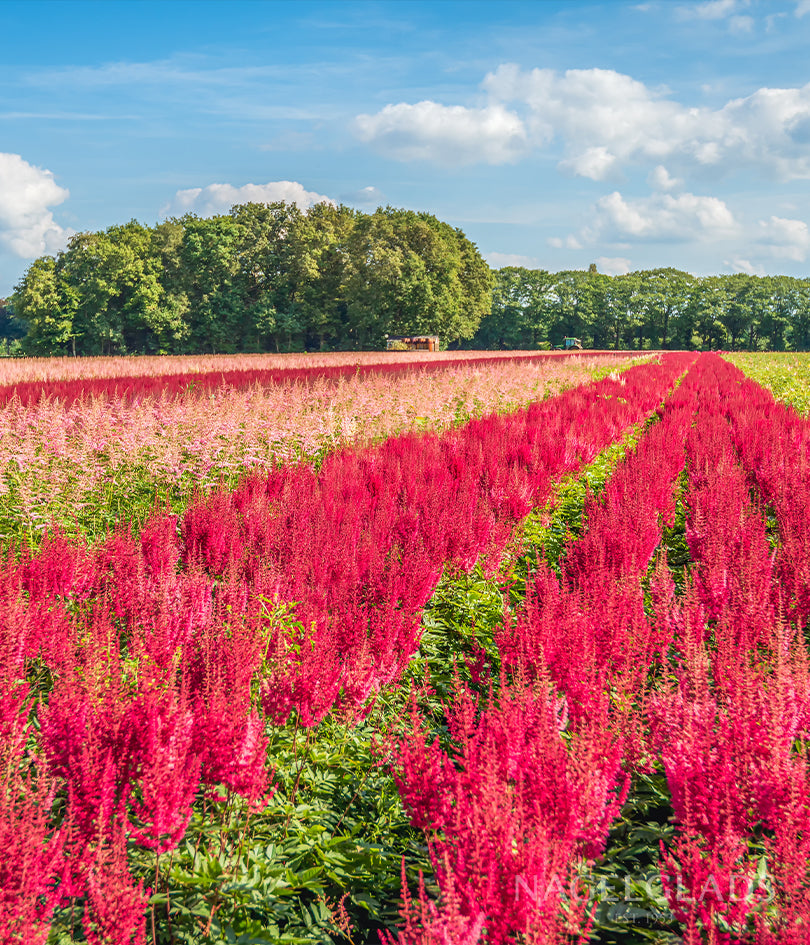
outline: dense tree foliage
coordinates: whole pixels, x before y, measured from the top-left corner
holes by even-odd
[[[32,354],[178,353],[284,351],[380,348],[387,335],[438,334],[444,345],[502,349],[537,349],[560,345],[566,336],[579,337],[587,348],[673,349],[696,348],[798,350],[810,349],[810,279],[736,275],[697,277],[670,267],[611,277],[590,269],[552,273],[509,266],[492,273],[473,244],[461,232],[431,215],[384,207],[370,215],[321,202],[303,213],[295,205],[280,203],[235,205],[229,213],[204,219],[190,214],[148,227],[134,221],[99,232],[75,234],[64,252],[36,259],[0,313],[3,351],[20,348]]]
[[[593,265],[588,271],[549,272],[515,267],[500,268],[494,275],[492,311],[481,323],[469,346],[505,349],[549,347],[561,344],[565,336],[580,337],[585,347],[627,349],[678,349],[707,348],[730,350],[810,350],[810,280],[782,276],[762,277],[741,274],[699,277],[671,268],[643,271],[612,277],[600,274]]]
[[[281,203],[237,205],[227,214],[202,219],[190,213],[150,228],[134,221],[102,232],[76,234],[56,257],[41,257],[32,264],[10,300],[14,316],[26,325],[25,351],[32,354],[184,353],[325,350],[381,347],[387,334],[437,333],[447,345],[471,338],[491,306],[492,274],[475,247],[462,232],[428,214],[386,208],[369,215],[341,206],[319,204],[306,211]]]

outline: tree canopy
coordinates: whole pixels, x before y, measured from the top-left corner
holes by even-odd
[[[560,344],[565,336],[580,337],[585,347],[625,349],[681,349],[708,348],[730,350],[808,350],[810,346],[810,279],[740,274],[699,277],[669,267],[614,276],[600,275],[592,265],[590,269],[555,273],[509,266],[494,273],[492,310],[483,320],[468,346],[499,349],[546,348]]]
[[[465,234],[429,214],[383,207],[370,215],[321,202],[304,213],[293,204],[280,203],[235,205],[229,213],[206,218],[188,214],[148,227],[134,221],[99,232],[74,234],[63,253],[33,262],[10,300],[14,315],[28,327],[24,348],[30,354],[89,354],[293,351],[381,347],[387,334],[438,334],[445,345],[471,338],[491,308],[492,272]]]
[[[1,353],[19,349],[31,354],[198,353],[367,349],[382,347],[387,335],[436,334],[444,345],[500,349],[541,349],[560,345],[566,336],[580,337],[585,347],[625,349],[694,348],[806,350],[810,347],[810,280],[778,276],[732,275],[697,277],[670,267],[610,276],[598,272],[596,266],[557,273],[511,266],[492,272],[464,233],[432,215],[387,207],[368,214],[322,202],[302,212],[293,203],[237,204],[228,213],[206,218],[188,214],[149,227],[134,221],[99,232],[74,234],[64,252],[35,259],[0,314]]]

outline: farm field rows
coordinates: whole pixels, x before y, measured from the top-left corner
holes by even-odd
[[[0,868],[0,940],[30,942],[375,942],[381,933],[403,943],[618,942],[804,943],[810,923],[810,771],[805,747],[810,716],[810,676],[804,634],[810,614],[808,422],[717,355],[666,354],[585,383],[593,363],[561,368],[507,362],[446,375],[400,375],[385,388],[369,375],[331,389],[366,405],[400,395],[423,422],[369,421],[361,437],[290,457],[318,462],[250,463],[171,509],[128,515],[125,495],[114,530],[82,527],[5,545],[0,573],[0,760],[0,831],[9,854]],[[290,388],[314,414],[316,386]],[[197,427],[211,400],[198,399]]]
[[[76,362],[56,359],[34,365],[32,372],[54,380],[64,376],[74,386],[68,404],[53,393],[27,405],[13,397],[0,407],[0,539],[29,542],[53,523],[70,532],[98,538],[122,519],[141,522],[157,503],[179,512],[198,491],[207,491],[222,481],[233,486],[248,472],[293,461],[318,462],[328,453],[348,444],[366,445],[412,430],[440,430],[492,411],[508,412],[596,376],[637,362],[623,355],[499,358],[455,358],[432,362],[432,371],[423,374],[424,357],[399,360],[381,365],[398,373],[355,372],[356,363],[343,356],[316,356],[310,381],[301,377],[302,359],[288,356],[253,358],[163,359],[164,377],[190,376],[190,370],[205,369],[208,379],[222,378],[224,369],[242,383],[189,386],[174,395],[155,396],[150,386],[139,392],[130,374],[110,375],[127,379],[132,397],[123,400],[93,386],[98,375],[112,369],[101,359],[92,359],[84,397],[77,398]],[[260,384],[257,379],[275,364],[293,365],[296,382]],[[145,379],[155,381],[158,359],[115,359],[123,373],[144,361],[153,370]],[[330,368],[350,368],[347,376],[323,377],[320,361]]]
[[[57,383],[76,381],[80,382],[182,375],[216,375],[235,373],[318,371],[348,369],[352,371],[380,366],[409,365],[413,367],[474,361],[483,362],[499,360],[561,360],[567,363],[578,358],[615,357],[617,353],[609,351],[589,351],[578,354],[560,351],[509,351],[376,352],[332,352],[297,354],[247,354],[123,356],[6,359],[0,360],[0,386],[5,387],[34,382]]]

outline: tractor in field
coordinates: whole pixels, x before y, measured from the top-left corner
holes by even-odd
[[[580,339],[573,337],[565,337],[562,344],[555,346],[555,350],[568,350],[575,349],[582,350],[583,346]]]

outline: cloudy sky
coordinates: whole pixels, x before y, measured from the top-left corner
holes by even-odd
[[[100,229],[135,218],[146,223],[189,211],[209,215],[244,200],[294,200],[304,207],[324,198],[370,211],[380,204],[428,211],[463,229],[493,266],[519,264],[552,270],[597,266],[608,273],[671,265],[699,274],[726,272],[808,274],[810,264],[810,0],[655,0],[639,2],[401,0],[397,2],[168,2],[48,2],[0,0],[3,59],[0,86],[0,297],[10,292],[34,256],[59,251],[73,232]]]

